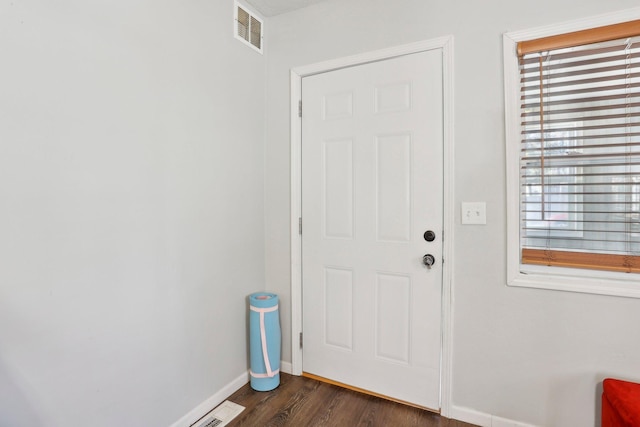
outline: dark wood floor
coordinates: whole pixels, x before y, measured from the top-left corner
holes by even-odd
[[[307,378],[281,374],[281,385],[271,392],[256,392],[247,384],[227,399],[246,408],[228,427],[271,427],[280,426],[303,427],[328,426],[332,427],[379,426],[408,427],[414,426],[427,427],[474,427],[473,425],[445,418],[430,412],[392,402]]]

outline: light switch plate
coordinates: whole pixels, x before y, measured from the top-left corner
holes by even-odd
[[[486,224],[486,202],[462,202],[461,207],[461,212],[462,224]]]

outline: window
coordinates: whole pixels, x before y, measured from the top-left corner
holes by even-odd
[[[640,294],[640,215],[640,19],[538,37],[516,32],[505,35],[505,85],[507,104],[507,145],[509,178],[509,274],[511,283],[592,292],[589,282],[603,288],[596,293]],[[571,278],[580,278],[584,284],[576,284]]]

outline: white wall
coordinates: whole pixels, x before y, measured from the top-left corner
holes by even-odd
[[[168,426],[247,370],[246,337],[246,295],[264,288],[264,137],[265,59],[232,37],[233,1],[132,0],[128,1],[72,0],[0,0],[0,426]]]
[[[405,0],[330,0],[315,6],[270,19],[267,84],[266,219],[266,276],[269,289],[281,295],[285,360],[290,355],[289,224],[289,69],[325,60],[450,34],[455,38],[455,194],[456,204],[454,298],[453,404],[495,416],[542,426],[582,427],[595,425],[599,409],[599,382],[609,374],[639,380],[640,342],[637,338],[637,327],[640,323],[640,300],[506,287],[505,177],[504,118],[502,69],[502,36],[504,32],[540,26],[637,6],[637,0],[541,0],[529,3],[499,0],[481,2]],[[459,205],[460,201],[487,201],[488,224],[484,226],[459,226]]]

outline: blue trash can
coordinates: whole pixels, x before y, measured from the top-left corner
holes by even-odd
[[[259,292],[250,295],[250,367],[251,387],[257,391],[269,391],[275,389],[280,383],[280,365],[281,335],[278,306],[278,295],[271,293]]]

